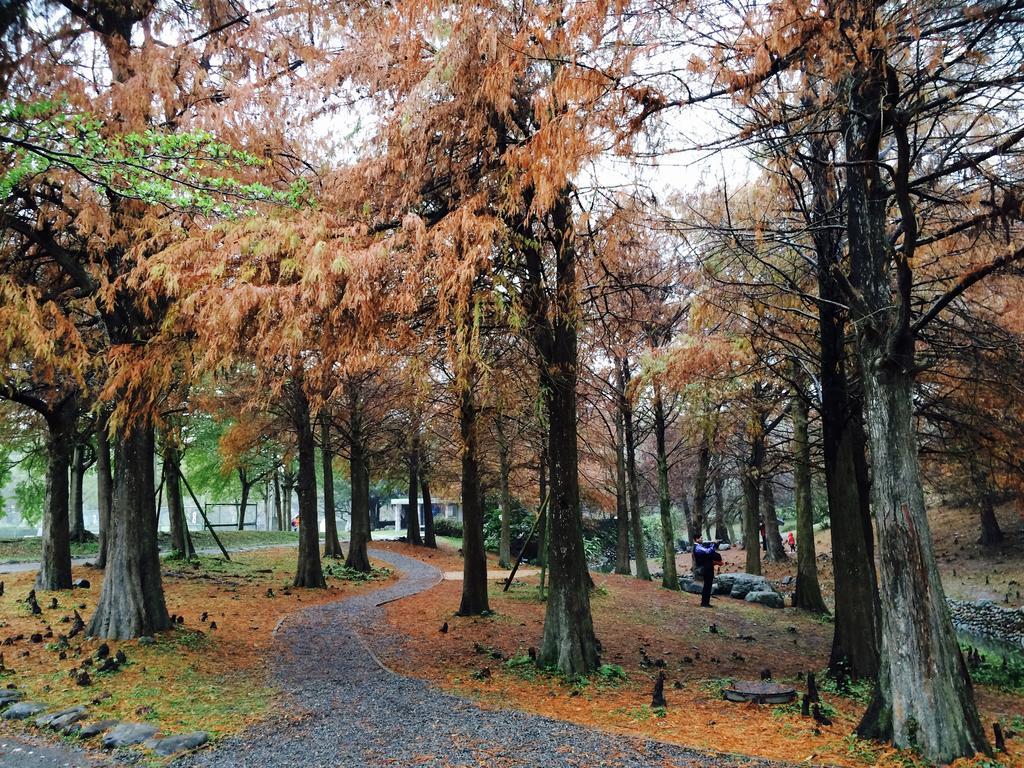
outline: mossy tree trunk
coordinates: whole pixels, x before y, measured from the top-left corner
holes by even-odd
[[[113,434],[114,453],[113,493],[109,545],[103,585],[95,612],[89,624],[88,635],[106,639],[129,639],[166,630],[170,625],[162,587],[157,537],[154,472],[154,432],[152,423],[142,417],[127,425],[118,425]]]

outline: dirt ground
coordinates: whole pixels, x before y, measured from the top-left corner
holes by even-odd
[[[206,730],[215,738],[238,731],[263,717],[274,700],[267,673],[273,631],[283,617],[306,606],[331,601],[374,586],[391,577],[379,573],[376,581],[349,580],[351,573],[342,579],[338,564],[326,561],[328,587],[325,591],[290,587],[294,575],[296,552],[293,547],[232,554],[232,562],[202,557],[201,565],[164,561],[163,575],[168,611],[183,620],[147,645],[136,640],[106,643],[112,656],[123,650],[128,662],[115,672],[97,672],[96,653],[102,642],[85,638],[85,631],[70,637],[76,611],[88,623],[100,593],[104,573],[92,567],[74,568],[74,578],[90,580],[89,589],[37,593],[42,614],[34,617],[24,601],[32,587],[34,572],[2,575],[5,587],[0,602],[1,686],[13,685],[24,691],[28,700],[42,702],[52,709],[83,704],[89,706],[90,720],[113,719],[151,722],[167,733]],[[89,677],[88,685],[79,685],[69,673],[84,669]],[[67,637],[67,649],[62,651],[61,634]],[[20,727],[2,720],[4,729]]]
[[[866,703],[867,689],[861,688],[838,694],[820,673],[827,665],[832,629],[827,622],[792,609],[774,610],[726,598],[717,599],[711,611],[698,609],[699,596],[669,592],[654,584],[609,574],[593,574],[597,585],[592,600],[595,628],[602,645],[603,672],[585,683],[538,672],[528,656],[541,642],[545,604],[538,599],[537,576],[519,579],[507,594],[493,580],[490,593],[493,616],[481,618],[456,617],[461,584],[447,581],[430,591],[388,606],[388,619],[394,634],[408,634],[408,643],[378,648],[388,666],[495,707],[515,707],[604,729],[729,753],[850,766],[916,764],[914,756],[851,736]],[[935,515],[936,547],[948,592],[955,597],[989,597],[1018,581],[1024,560],[1019,523],[1012,510],[1000,510],[1009,539],[1005,546],[983,557],[969,541],[973,535],[971,510],[942,510]],[[759,679],[769,669],[774,680],[804,690],[805,673],[818,671],[829,726],[801,717],[799,704],[768,706],[728,704],[721,699],[721,687],[734,679]],[[977,696],[985,723],[1000,722],[1016,735],[1009,740],[1009,754],[998,756],[1002,766],[1024,766],[1024,697],[977,685]],[[816,539],[824,591],[831,597],[829,534],[825,530]],[[658,672],[665,672],[666,710],[652,709],[652,691]],[[795,573],[795,562],[765,565],[766,575],[774,581]],[[440,568],[457,567],[457,552],[448,549],[431,560]],[[726,551],[724,570],[742,571],[743,551]],[[395,544],[406,554],[421,556],[423,551]],[[689,556],[680,556],[680,566],[688,566]]]

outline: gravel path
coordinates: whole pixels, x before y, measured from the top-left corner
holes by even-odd
[[[330,604],[312,607],[287,617],[277,634],[276,684],[286,693],[277,716],[211,748],[175,760],[173,768],[402,768],[408,766],[455,768],[482,766],[489,768],[678,768],[702,766],[777,766],[781,764],[747,758],[710,755],[671,745],[602,732],[514,710],[498,711],[481,709],[471,701],[443,693],[422,681],[397,675],[381,666],[358,633],[379,633],[385,622],[382,604],[429,589],[441,580],[441,571],[414,559],[382,550],[370,550],[374,559],[387,562],[402,572],[402,578],[390,586]],[[59,746],[40,747],[0,737],[0,768],[85,768],[109,763]]]
[[[763,762],[706,755],[679,747],[635,740],[517,711],[485,711],[468,700],[442,693],[419,680],[398,676],[381,669],[356,632],[384,625],[382,603],[420,592],[438,583],[440,572],[422,562],[393,553],[373,549],[372,556],[403,571],[403,578],[392,586],[332,604],[314,607],[289,617],[277,636],[282,652],[278,668],[278,684],[293,697],[280,721],[265,725],[175,763],[175,768],[287,768],[312,768],[430,766],[460,768],[464,766],[562,768],[589,766],[639,767],[768,765]]]

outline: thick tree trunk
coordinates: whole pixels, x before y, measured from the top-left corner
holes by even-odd
[[[921,482],[913,407],[915,340],[911,323],[914,249],[918,221],[907,184],[912,160],[899,105],[898,79],[890,72],[885,51],[877,47],[866,50],[850,74],[843,128],[846,141],[847,234],[852,283],[858,294],[852,308],[857,325],[866,421],[872,468],[871,503],[880,545],[881,646],[879,679],[872,702],[857,731],[866,737],[890,739],[900,748],[916,748],[929,761],[945,763],[980,752],[991,753],[975,704],[971,682],[959,648],[936,565]],[[877,6],[873,1],[856,4],[849,26],[854,39],[875,40]],[[896,164],[891,190],[879,167],[883,131],[891,131],[895,140]],[[898,204],[902,229],[898,253],[887,231],[892,195]]]
[[[180,477],[180,459],[177,446],[171,438],[167,438],[164,447],[163,457],[164,467],[164,479],[167,490],[167,496],[171,545],[171,557],[190,559],[194,555],[187,529]]]
[[[548,514],[550,529],[548,552],[550,580],[542,643],[538,661],[568,675],[587,674],[599,667],[599,656],[589,600],[589,574],[584,550],[581,513],[579,504],[576,388],[578,378],[576,254],[572,237],[572,217],[569,193],[567,188],[561,194],[551,214],[555,256],[555,293],[547,323],[538,326],[536,335],[541,358],[540,382],[545,401],[548,424],[548,451],[551,492]],[[535,263],[530,270],[538,285],[539,265]]]
[[[70,489],[69,493],[70,515],[70,528],[69,537],[72,542],[81,543],[88,541],[92,537],[90,532],[86,529],[84,521],[83,492],[83,482],[86,469],[85,460],[85,445],[80,441],[75,441],[70,464]]]
[[[742,469],[741,482],[744,500],[743,535],[745,550],[745,571],[750,574],[761,575],[760,506],[761,469],[764,459],[764,440],[759,434],[752,439],[750,454]]]
[[[698,531],[704,530],[707,522],[708,475],[711,457],[709,441],[707,435],[703,435],[698,452],[697,470],[695,475],[693,513],[693,530]]]
[[[636,562],[636,578],[651,581],[639,502],[639,482],[635,454],[635,439],[632,404],[627,396],[630,376],[628,359],[622,358],[619,362],[619,371],[620,407],[622,411],[625,437],[627,484],[629,504],[629,516],[631,521]]]
[[[355,388],[351,387],[349,393],[349,446],[351,489],[351,525],[349,547],[346,563],[348,567],[364,572],[371,571],[367,550],[370,537],[369,494],[369,473],[362,433],[362,418]]]
[[[114,476],[109,551],[102,588],[96,609],[88,628],[88,635],[106,639],[129,639],[166,630],[170,625],[162,587],[157,539],[157,522],[155,504],[153,425],[141,419],[132,424],[119,426],[113,436],[114,448]]]
[[[421,472],[421,487],[424,510],[424,546],[437,549],[436,536],[434,527],[432,501],[429,480],[426,472]]]
[[[674,529],[671,511],[671,501],[669,488],[668,463],[666,444],[666,416],[660,383],[654,383],[654,405],[657,461],[659,484],[659,503],[662,532],[663,558],[663,566],[662,587],[672,590],[679,590],[680,586],[675,559],[675,542]]]
[[[110,447],[106,411],[102,408],[97,416],[96,439],[96,451],[97,497],[99,525],[99,549],[95,567],[105,569],[109,551],[113,482],[111,468]]]
[[[510,466],[509,453],[510,448],[507,441],[502,424],[502,420],[499,415],[496,423],[498,442],[500,505],[499,567],[507,569],[512,568],[511,543],[511,497],[509,481]]]
[[[874,679],[878,674],[879,620],[878,594],[870,519],[868,478],[860,427],[861,412],[851,395],[846,359],[847,298],[837,275],[845,254],[841,229],[841,211],[832,164],[832,146],[819,138],[809,144],[814,159],[808,167],[813,192],[811,230],[815,245],[819,296],[818,310],[823,461],[829,511],[835,600],[833,642],[828,669],[858,679]]]
[[[766,551],[766,559],[770,562],[784,562],[788,560],[782,540],[779,528],[773,486],[770,477],[762,480],[762,490],[763,504],[762,517],[764,521],[767,546]]]
[[[320,422],[321,442],[321,448],[325,525],[324,557],[340,558],[344,556],[337,532],[336,511],[334,495],[333,460],[333,454],[331,447],[330,423],[326,414],[321,414]]]
[[[882,637],[880,677],[874,699],[858,730],[863,736],[891,740],[900,748],[918,748],[930,759],[944,764],[961,756],[990,751],[976,707],[970,678],[962,657],[935,562],[918,465],[916,436],[913,429],[912,380],[903,369],[865,365],[868,429],[873,475],[872,501],[879,533],[882,594]],[[883,352],[862,340],[868,363],[880,359]]]
[[[423,545],[419,520],[419,502],[418,497],[419,475],[419,448],[420,440],[418,420],[413,427],[410,450],[408,458],[408,466],[409,474],[407,530],[409,544]]]
[[[622,409],[617,407],[615,416],[616,430],[616,507],[617,519],[616,562],[614,572],[618,574],[627,575],[631,573],[629,550],[629,527],[630,521],[627,492],[624,439],[624,431]]]
[[[68,397],[55,406],[46,416],[47,430],[47,460],[45,502],[43,520],[41,560],[35,583],[36,590],[55,590],[70,589],[72,585],[69,519],[69,470],[77,409],[77,397]]]
[[[795,500],[796,515],[797,569],[795,604],[797,608],[816,613],[826,613],[827,609],[821,594],[816,568],[811,480],[811,459],[808,432],[808,407],[801,395],[797,394],[793,399],[792,410]],[[796,362],[793,370],[798,370]]]
[[[465,381],[461,382],[459,396],[460,431],[462,440],[461,473],[461,489],[463,508],[463,586],[458,615],[478,615],[489,611],[487,584],[487,566],[484,546],[483,519],[483,500],[480,484],[478,458],[478,429],[476,405],[474,401],[472,372],[467,372]]]
[[[297,439],[298,459],[297,488],[299,512],[299,540],[297,570],[293,583],[296,587],[326,588],[320,556],[315,468],[315,445],[309,405],[301,380],[293,380],[291,396],[292,401],[291,414]]]

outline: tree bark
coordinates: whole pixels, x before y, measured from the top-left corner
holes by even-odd
[[[624,449],[624,430],[622,412],[621,408],[616,408],[616,500],[617,524],[616,561],[614,572],[618,574],[627,575],[631,574],[629,550],[629,526],[630,522],[626,483],[626,475]]]
[[[407,532],[409,544],[423,545],[419,520],[418,479],[419,465],[420,438],[418,418],[413,426],[410,449],[408,457],[409,483],[408,498]]]
[[[165,442],[163,454],[164,470],[164,479],[167,489],[167,496],[172,557],[189,559],[195,556],[191,544],[191,540],[188,534],[180,478],[180,458],[177,446],[172,438],[168,437]]]
[[[324,557],[340,558],[344,556],[337,532],[336,510],[334,494],[333,457],[330,441],[331,437],[329,420],[326,413],[322,413],[320,420],[322,468],[324,490],[323,488],[325,523],[325,534]]]
[[[820,614],[828,612],[821,594],[817,575],[813,520],[810,444],[808,434],[808,406],[799,392],[793,399],[792,410],[795,504],[796,512],[797,572],[795,596],[795,604],[797,608]],[[799,375],[798,363],[794,362],[794,372]]]
[[[971,477],[971,482],[974,489],[975,503],[979,511],[981,532],[979,544],[988,547],[1000,544],[1003,540],[1004,536],[995,515],[992,490],[988,473],[980,466],[973,452],[969,459],[969,469]]]
[[[681,496],[681,502],[683,510],[684,519],[687,529],[688,541],[692,544],[695,540],[696,536],[699,532],[695,526],[689,500],[685,492]]]
[[[510,519],[511,513],[511,498],[509,482],[510,465],[509,456],[509,447],[502,423],[502,419],[499,415],[496,421],[499,466],[500,506],[499,566],[506,569],[512,568]]]
[[[293,493],[296,486],[296,476],[291,466],[284,466],[282,473],[282,496],[283,500],[282,509],[284,516],[285,530],[291,530],[291,523],[293,519],[292,509]]]
[[[599,666],[598,644],[594,632],[588,589],[589,575],[584,551],[581,513],[579,504],[576,389],[578,376],[576,254],[573,241],[570,190],[562,190],[551,213],[555,266],[554,301],[543,317],[535,316],[535,339],[541,360],[540,380],[548,421],[548,458],[551,471],[548,522],[550,529],[548,548],[550,582],[539,663],[554,667],[567,675],[588,674]],[[543,273],[537,250],[527,249],[534,258],[528,267],[533,288],[541,290]]]
[[[251,492],[251,484],[248,477],[248,474],[244,468],[238,466],[237,470],[240,486],[240,496],[237,520],[237,530],[242,531],[245,527],[245,519],[249,496]]]
[[[661,386],[657,381],[654,385],[654,405],[657,461],[659,484],[659,503],[662,532],[663,558],[663,566],[662,587],[672,590],[679,590],[680,586],[675,559],[675,542],[674,529],[671,511],[671,501],[669,488],[668,463],[666,444],[666,418]]]
[[[279,469],[275,468],[273,476],[274,523],[275,530],[282,531],[286,530],[284,523],[284,514],[282,505],[280,475]]]
[[[708,476],[711,455],[709,441],[706,433],[702,438],[698,453],[697,471],[695,476],[693,512],[693,531],[701,531],[705,528],[707,521],[707,504]]]
[[[86,529],[84,521],[83,494],[83,482],[86,469],[84,452],[85,446],[81,440],[75,440],[71,455],[70,470],[70,489],[69,493],[70,515],[70,530],[69,535],[71,542],[84,543],[91,538],[90,532]]]
[[[421,487],[424,509],[424,546],[437,549],[436,537],[434,527],[432,503],[429,480],[426,471],[421,472]]]
[[[320,556],[315,469],[315,445],[309,405],[301,379],[295,378],[291,384],[291,415],[297,438],[298,460],[297,488],[299,511],[299,540],[297,568],[293,584],[297,587],[326,588]]]
[[[477,414],[473,391],[473,373],[469,371],[459,386],[459,405],[461,445],[461,489],[463,508],[463,587],[458,614],[463,616],[480,614],[490,611],[487,588],[487,569],[483,528],[483,502],[480,484],[478,458],[478,433]]]
[[[70,589],[72,584],[70,544],[69,500],[69,470],[77,410],[77,397],[69,396],[60,401],[49,413],[44,414],[47,426],[47,460],[45,500],[42,531],[40,568],[35,579],[35,590],[57,590]]]
[[[762,483],[763,507],[762,515],[764,522],[767,547],[766,558],[769,562],[784,562],[788,560],[782,540],[779,528],[773,487],[771,478],[765,478]]]
[[[367,549],[370,540],[369,483],[369,473],[362,427],[362,415],[359,400],[358,391],[355,386],[348,384],[349,423],[349,446],[351,489],[351,525],[348,556],[345,565],[365,573],[371,570]]]
[[[639,483],[635,455],[635,438],[632,406],[628,397],[628,388],[630,380],[629,360],[623,357],[619,362],[620,407],[622,411],[625,438],[627,482],[629,505],[629,515],[632,527],[636,564],[636,578],[643,580],[651,580],[647,559],[647,555],[639,502]]]
[[[103,639],[129,639],[166,630],[170,625],[162,587],[157,539],[157,521],[155,505],[154,462],[154,440],[152,423],[140,417],[132,424],[119,426],[113,435],[114,451],[113,491],[109,549],[102,588],[95,612],[89,624],[88,634]]]
[[[97,417],[96,438],[96,449],[97,495],[99,526],[99,550],[96,563],[97,568],[105,569],[109,552],[113,479],[112,480],[109,434],[108,433],[108,419],[106,410],[101,408]]]
[[[891,739],[898,748],[917,748],[926,759],[943,764],[981,752],[991,754],[975,703],[971,682],[956,638],[934,556],[921,481],[913,407],[915,343],[911,322],[913,276],[912,269],[917,221],[907,184],[911,157],[905,124],[899,109],[898,80],[888,68],[885,51],[877,44],[867,49],[850,74],[843,128],[846,141],[847,234],[853,288],[858,292],[852,306],[857,325],[867,431],[872,467],[871,501],[880,543],[881,646],[879,678],[872,701],[857,731],[864,737]],[[875,41],[876,3],[864,0],[854,6],[849,33]],[[879,166],[882,136],[887,129],[895,138],[896,166],[890,190]],[[902,230],[899,251],[888,237],[887,228],[893,195],[898,203]]]
[[[726,541],[733,545],[732,534],[725,521],[724,495],[723,492],[723,481],[720,475],[716,472],[713,483],[715,498],[715,539]]]
[[[846,346],[847,298],[837,275],[846,252],[840,228],[841,212],[832,164],[831,146],[823,139],[811,140],[808,153],[814,158],[807,168],[812,190],[811,232],[815,246],[819,297],[818,308],[822,434],[824,473],[829,510],[834,586],[834,631],[829,666],[832,673],[848,675],[856,679],[873,679],[878,675],[879,617],[878,596],[870,518],[868,478],[863,441],[859,439],[862,412],[853,399],[847,373]]]
[[[760,515],[760,497],[761,475],[765,449],[763,436],[755,434],[751,441],[751,447],[749,457],[742,470],[741,479],[744,501],[743,535],[745,550],[745,571],[750,574],[761,575]]]

